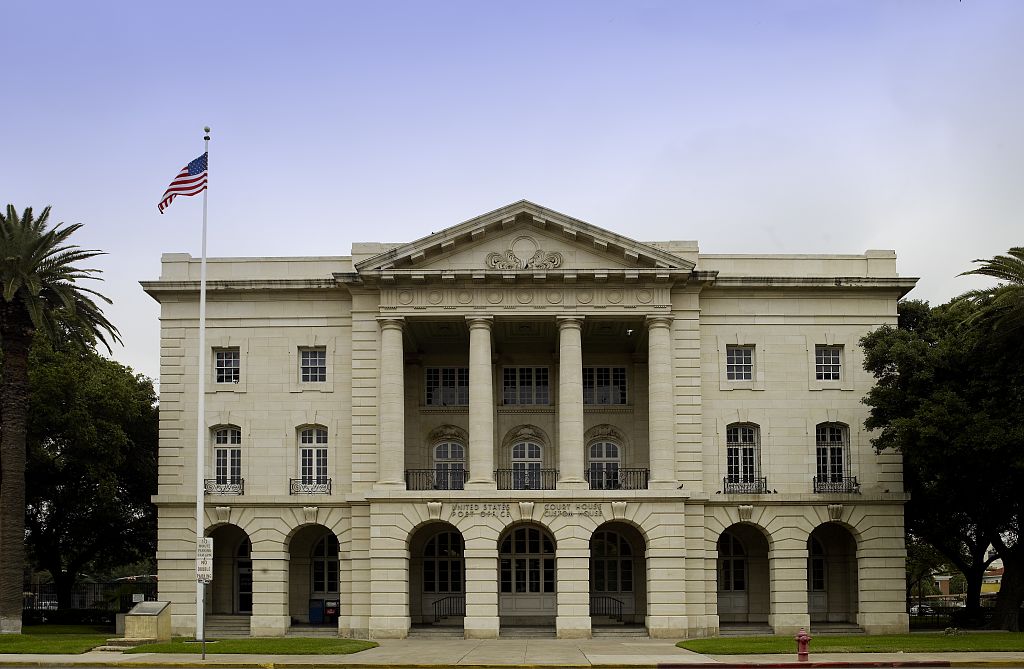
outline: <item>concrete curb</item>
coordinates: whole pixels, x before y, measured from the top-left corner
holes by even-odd
[[[977,661],[957,660],[836,661],[814,661],[802,662],[792,661],[770,662],[695,662],[636,664],[606,663],[554,664],[458,664],[457,669],[709,669],[791,669],[810,668],[814,669],[845,668],[962,667],[1021,667],[1021,661],[1005,660],[982,660]],[[248,663],[216,660],[209,658],[205,661],[198,659],[186,661],[87,661],[62,663],[68,667],[123,667],[131,669],[142,669],[156,667],[172,669],[254,669],[436,669],[452,666],[447,664],[383,664],[334,662],[284,661]],[[55,662],[42,659],[35,659],[21,662],[0,660],[0,667],[53,667]]]

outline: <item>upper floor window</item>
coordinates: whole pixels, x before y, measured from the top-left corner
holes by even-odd
[[[816,426],[816,468],[818,481],[840,482],[847,476],[848,444],[848,426],[838,423],[823,423]]]
[[[759,472],[758,427],[753,425],[738,424],[727,426],[726,430],[727,452],[727,483],[742,484],[750,484],[756,482]]]
[[[425,405],[430,406],[467,406],[469,402],[469,372],[468,367],[435,367],[425,369]]]
[[[726,353],[726,377],[728,381],[749,381],[753,379],[753,363],[754,347],[750,346],[727,346]]]
[[[238,347],[215,349],[214,356],[215,379],[216,383],[239,383],[240,377],[240,352]]]
[[[465,450],[463,444],[456,442],[441,442],[434,447],[434,485],[436,489],[449,490],[460,490],[464,488],[465,474]]]
[[[626,367],[583,367],[583,390],[584,404],[595,405],[625,405],[627,401]]]
[[[503,404],[508,405],[546,405],[550,403],[550,390],[549,369],[545,367],[506,367],[503,371]]]
[[[589,448],[589,461],[588,478],[591,489],[607,490],[620,488],[619,475],[619,470],[621,463],[621,450],[617,443],[606,441],[599,441],[591,444]]]
[[[327,371],[326,348],[322,347],[300,348],[300,380],[304,383],[324,383],[327,379]]]
[[[538,443],[530,442],[518,442],[513,445],[512,450],[513,489],[538,489],[542,487],[541,472],[543,464],[541,447]]]
[[[225,427],[217,429],[214,433],[214,452],[215,464],[214,469],[216,484],[221,485],[241,483],[241,431],[236,427]]]
[[[839,381],[841,378],[841,371],[842,346],[831,346],[819,345],[815,347],[815,379],[819,381]]]
[[[306,485],[313,484],[325,484],[329,481],[328,468],[328,433],[326,429],[318,427],[304,428],[300,433],[300,446],[299,450],[300,462],[300,475],[302,484]]]

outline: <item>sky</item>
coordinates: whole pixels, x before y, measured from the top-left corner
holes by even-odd
[[[408,242],[523,198],[641,241],[697,240],[705,253],[860,253],[867,249],[896,249],[900,275],[922,278],[909,297],[939,303],[992,281],[959,275],[977,258],[988,258],[1024,243],[1024,2],[1012,0],[618,1],[219,2],[174,4],[146,2],[0,0],[0,85],[6,99],[0,110],[0,205],[53,207],[51,220],[85,224],[74,238],[82,247],[104,250],[102,291],[115,302],[105,310],[123,336],[112,357],[159,380],[159,308],[138,283],[158,278],[162,252],[201,253],[202,198],[178,198],[162,216],[155,206],[172,177],[203,150],[202,127],[211,126],[208,255],[215,256],[349,255],[352,241]]]

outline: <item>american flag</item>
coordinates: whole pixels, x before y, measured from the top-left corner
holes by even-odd
[[[158,205],[158,209],[162,215],[164,209],[168,207],[175,197],[179,195],[190,196],[197,194],[207,189],[208,153],[204,153],[196,159],[188,163],[171,182]]]

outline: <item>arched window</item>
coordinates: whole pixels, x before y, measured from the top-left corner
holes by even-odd
[[[456,532],[443,532],[429,539],[424,550],[423,567],[423,590],[427,593],[459,593],[463,591],[463,543],[461,535]]]
[[[448,441],[437,444],[434,448],[434,470],[435,477],[434,488],[444,490],[463,490],[465,480],[465,449],[461,443]]]
[[[809,589],[818,592],[826,591],[826,579],[825,574],[826,564],[825,553],[822,543],[816,538],[812,536],[809,540],[809,556],[808,573]]]
[[[816,466],[818,483],[826,483],[841,484],[848,475],[848,453],[849,443],[847,425],[840,423],[823,423],[816,426]]]
[[[759,441],[759,431],[758,426],[750,424],[733,424],[726,427],[727,457],[727,467],[725,487],[727,493],[753,493],[766,492],[760,484]]]
[[[622,487],[619,475],[619,471],[621,464],[621,450],[618,444],[608,441],[598,441],[591,444],[588,450],[589,454],[588,480],[591,488],[600,490],[615,489]]]
[[[241,494],[242,490],[241,461],[241,432],[239,428],[234,426],[226,426],[214,430],[214,455],[215,491],[224,494]]]
[[[328,467],[328,433],[326,429],[321,427],[303,428],[300,432],[299,462],[301,483],[304,485],[325,484],[329,482]]]
[[[515,443],[512,448],[512,459],[513,489],[542,489],[541,471],[543,462],[541,446],[534,442],[523,441]]]
[[[719,553],[719,582],[721,591],[746,591],[746,566],[745,551],[741,542],[729,532],[724,532],[720,538],[718,547]]]
[[[322,538],[314,547],[311,557],[312,591],[316,594],[330,594],[337,593],[339,589],[339,546],[337,538],[332,532]]]
[[[508,532],[500,544],[499,555],[499,580],[501,593],[554,593],[556,588],[554,543],[545,530],[534,527],[516,527]]]
[[[632,547],[622,535],[613,531],[600,531],[595,534],[591,541],[591,563],[592,585],[594,592],[607,593],[633,592],[633,560]]]

